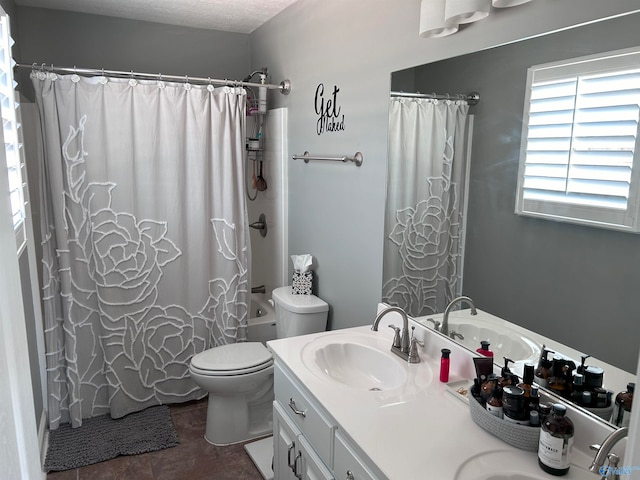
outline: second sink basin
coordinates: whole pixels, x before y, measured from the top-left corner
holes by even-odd
[[[595,476],[576,464],[572,464],[567,475],[562,477],[554,477],[542,471],[538,465],[536,453],[510,449],[508,450],[498,450],[479,453],[461,463],[454,480],[544,480],[554,478],[562,478],[568,480],[595,480]],[[588,460],[576,453],[583,463]]]

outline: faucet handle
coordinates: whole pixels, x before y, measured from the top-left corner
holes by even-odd
[[[420,358],[418,354],[417,347],[418,342],[414,335],[415,327],[412,327],[412,334],[410,344],[409,354],[407,359],[410,364],[420,363]]]
[[[401,348],[400,328],[392,324],[389,324],[388,327],[394,329],[395,333],[392,345],[395,348]]]
[[[617,454],[613,453],[609,453],[607,456],[607,457],[609,461],[609,465],[612,467],[617,467],[619,463],[620,458]]]
[[[425,321],[433,323],[435,332],[436,331],[440,331],[439,330],[441,323],[442,322],[429,318]]]

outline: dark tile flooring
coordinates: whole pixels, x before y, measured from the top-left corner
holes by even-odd
[[[52,472],[47,475],[47,480],[203,480],[262,480],[262,477],[241,444],[224,447],[217,447],[210,444],[204,439],[207,402],[206,400],[170,406],[172,418],[180,443],[176,447],[134,456],[121,456],[111,460],[68,471]]]

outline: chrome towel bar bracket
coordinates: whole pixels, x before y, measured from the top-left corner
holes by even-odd
[[[345,163],[348,162],[354,162],[357,167],[361,166],[363,161],[363,156],[361,152],[357,152],[352,156],[318,156],[310,155],[308,151],[305,151],[303,155],[292,155],[293,160],[303,159],[306,164],[311,160],[324,161],[337,161]]]

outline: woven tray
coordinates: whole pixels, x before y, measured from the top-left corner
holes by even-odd
[[[514,424],[495,416],[489,412],[473,397],[469,387],[468,396],[471,416],[474,422],[487,431],[508,444],[526,451],[538,452],[540,428],[524,425]]]
[[[614,407],[613,401],[612,404],[608,407],[599,408],[581,407],[594,414],[605,421],[610,422],[613,413]]]

